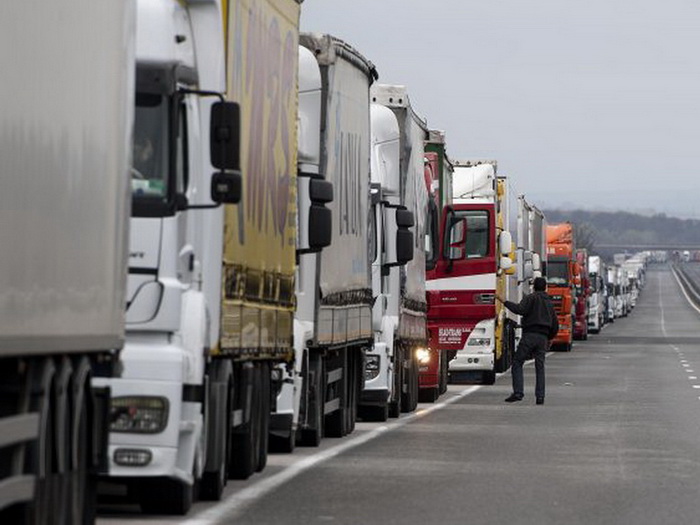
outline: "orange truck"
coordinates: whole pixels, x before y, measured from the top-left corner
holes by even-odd
[[[551,298],[558,316],[559,331],[552,343],[553,348],[558,348],[570,352],[572,348],[576,297],[575,289],[580,281],[579,265],[575,262],[575,243],[573,225],[568,222],[547,226],[547,264],[546,268],[547,290]]]

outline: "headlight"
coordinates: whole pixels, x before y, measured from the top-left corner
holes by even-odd
[[[380,355],[372,355],[370,354],[365,356],[365,380],[368,381],[375,379],[379,375],[380,367]]]
[[[146,466],[152,461],[152,454],[149,450],[137,449],[126,449],[120,448],[115,451],[113,460],[116,464],[122,466]]]
[[[415,352],[415,356],[419,364],[427,364],[430,362],[431,356],[430,352],[428,349],[424,348],[418,348]]]
[[[130,396],[113,398],[111,402],[110,415],[110,430],[114,432],[137,433],[158,433],[163,431],[167,425],[168,415],[168,400],[163,397]]]
[[[491,344],[491,339],[489,338],[480,338],[474,337],[469,339],[468,338],[467,345],[470,346],[490,346]]]

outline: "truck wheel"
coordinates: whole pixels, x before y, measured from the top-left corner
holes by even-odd
[[[390,397],[388,407],[389,417],[393,418],[397,418],[400,416],[401,408],[401,400],[403,388],[403,379],[404,371],[401,351],[397,347],[395,342],[394,347],[393,366],[394,370],[393,379],[393,391]]]
[[[444,394],[447,390],[447,378],[448,372],[447,368],[446,355],[444,352],[440,352],[439,381],[439,388],[438,395]]]
[[[79,362],[73,375],[73,383],[71,388],[72,426],[70,435],[71,479],[70,483],[71,491],[68,503],[70,515],[69,522],[84,525],[89,525],[95,523],[96,513],[96,477],[90,472],[91,468],[89,460],[91,449],[89,438],[89,430],[91,421],[89,400],[91,396],[90,377],[90,366],[86,358]]]
[[[350,374],[346,387],[348,393],[347,416],[347,433],[349,434],[353,432],[356,426],[358,406],[358,401],[362,387],[361,379],[362,375],[363,360],[361,351],[359,348],[351,351],[351,353],[348,357],[348,367]]]
[[[183,515],[188,513],[194,501],[194,486],[186,483],[180,480],[165,479],[152,482],[144,483],[140,488],[140,504],[143,511],[150,514]]]
[[[420,389],[419,396],[419,401],[429,403],[433,403],[438,399],[439,395],[439,387],[435,387],[431,388],[426,388]]]
[[[207,428],[207,459],[200,484],[198,497],[203,500],[210,501],[219,501],[228,479],[228,471],[229,459],[232,454],[232,425],[233,388],[232,369],[229,362],[220,360],[212,363],[209,372],[209,404],[207,408],[205,424]],[[215,461],[218,457],[218,465],[211,465],[210,461]],[[218,433],[223,434],[223,440],[216,435]]]
[[[324,434],[324,416],[323,411],[325,399],[325,372],[324,361],[321,356],[317,356],[312,360],[309,355],[309,359],[303,363],[308,369],[307,374],[302,371],[303,383],[302,397],[306,399],[305,417],[304,422],[306,426],[300,433],[299,445],[305,446],[318,447]]]
[[[489,371],[486,371],[482,373],[482,383],[486,385],[491,385],[495,384],[496,380],[496,372],[493,370]]]
[[[389,407],[389,403],[386,403],[378,406],[370,405],[365,405],[361,406],[359,414],[362,420],[368,422],[382,422],[387,421],[390,412]]]
[[[418,364],[411,354],[409,354],[408,367],[405,375],[406,385],[406,390],[401,399],[401,411],[406,413],[414,411],[417,408],[419,387],[418,382]]]
[[[339,380],[334,382],[334,388],[328,389],[334,391],[338,399],[338,409],[325,416],[325,436],[339,438],[345,436],[348,432],[348,418],[347,413],[349,405],[348,395],[349,393],[349,384],[351,374],[348,357],[348,349],[341,349],[336,359],[330,360],[331,365],[327,363],[328,369],[332,366],[330,374],[325,375],[332,375],[333,369],[340,367],[342,375]],[[324,388],[324,395],[327,389]]]
[[[28,458],[30,466],[30,470],[36,477],[35,497],[28,510],[29,523],[37,525],[48,525],[54,522],[55,503],[52,499],[54,479],[53,468],[55,461],[55,439],[54,380],[56,373],[53,360],[49,358],[33,362],[30,370],[31,384],[30,412],[39,412],[39,434],[37,438],[29,447]]]
[[[270,433],[268,438],[269,440],[269,452],[278,453],[291,453],[294,451],[296,442],[296,432],[291,427],[285,437]]]
[[[256,368],[251,364],[242,367],[238,376],[237,395],[236,407],[244,407],[250,402],[251,410],[249,421],[243,424],[235,430],[232,436],[231,456],[229,462],[229,479],[248,479],[255,469],[257,457],[255,453],[256,441],[257,410],[255,408],[255,392],[258,387]],[[252,396],[251,400],[246,399],[248,395]]]
[[[259,414],[258,443],[258,451],[256,471],[261,472],[266,467],[269,442],[269,425],[271,413],[271,371],[269,365],[265,363],[261,363],[259,372],[260,378],[259,384],[260,388],[258,392],[259,402]]]

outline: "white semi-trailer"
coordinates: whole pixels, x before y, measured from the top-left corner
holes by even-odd
[[[94,477],[105,469],[109,390],[91,387],[91,378],[112,375],[119,372],[118,350],[123,346],[129,214],[129,161],[133,115],[133,64],[134,4],[129,0],[67,0],[60,2],[25,1],[0,3],[0,157],[0,241],[4,249],[0,261],[0,344],[0,524],[80,524],[93,522],[95,509]]]

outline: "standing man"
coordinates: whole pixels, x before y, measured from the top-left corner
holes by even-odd
[[[525,296],[518,305],[499,296],[496,297],[507,309],[516,314],[522,316],[521,324],[523,333],[513,360],[511,371],[512,375],[513,393],[505,401],[510,403],[523,400],[524,394],[523,365],[525,361],[534,357],[536,372],[536,383],[535,392],[537,405],[544,405],[545,387],[545,354],[549,345],[549,341],[555,337],[558,331],[558,324],[557,317],[546,290],[546,280],[540,276],[534,279],[534,292]]]

